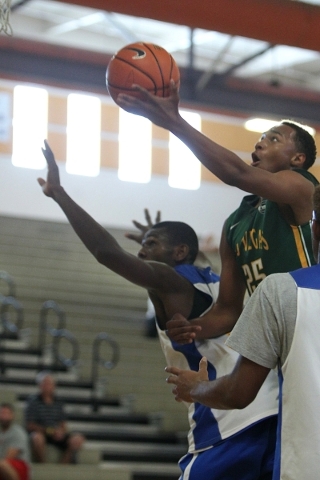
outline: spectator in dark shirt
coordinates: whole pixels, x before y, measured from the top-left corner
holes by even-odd
[[[39,387],[39,393],[30,397],[27,402],[25,414],[26,427],[30,435],[32,451],[35,461],[42,463],[46,460],[46,444],[53,444],[62,451],[61,463],[76,463],[76,457],[77,453],[81,448],[85,439],[80,433],[71,433],[67,431],[66,417],[63,404],[55,396],[55,381],[52,375],[47,372],[43,372],[37,376]]]

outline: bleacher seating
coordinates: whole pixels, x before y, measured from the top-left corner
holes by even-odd
[[[165,385],[164,358],[157,340],[145,338],[143,334],[147,297],[145,291],[133,285],[99,265],[85,249],[68,224],[0,217],[0,270],[9,272],[16,283],[16,295],[24,310],[24,319],[20,334],[14,339],[0,339],[0,382],[2,389],[13,392],[18,406],[22,412],[26,397],[35,390],[35,374],[44,367],[55,370],[58,396],[65,401],[70,428],[83,432],[88,437],[79,461],[87,467],[95,465],[94,473],[87,474],[86,480],[93,476],[98,480],[102,474],[109,480],[171,480],[178,478],[179,470],[175,462],[187,451],[186,441],[187,419],[185,407],[174,402],[169,387]],[[79,345],[79,359],[74,365],[60,367],[52,362],[52,339],[49,333],[45,335],[40,350],[38,343],[41,306],[49,299],[54,299],[66,312],[66,327],[75,337]],[[106,332],[120,347],[120,358],[116,368],[106,370],[100,362],[96,385],[92,386],[92,347],[94,340],[101,332]],[[126,250],[136,253],[138,247],[124,237],[124,231],[112,229],[112,232]],[[55,480],[74,477],[62,473],[61,466],[51,464],[50,469]],[[43,465],[34,465],[34,480],[52,480],[49,473],[42,477]],[[102,342],[100,355],[108,364],[112,354],[110,345]],[[59,351],[67,359],[70,355],[70,345],[66,342],[60,342]],[[58,320],[49,314],[47,321],[50,328],[56,329]],[[74,476],[79,480],[85,478],[83,469]],[[0,278],[0,294],[6,295],[2,284]]]

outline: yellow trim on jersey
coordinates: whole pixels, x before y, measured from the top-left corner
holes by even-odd
[[[302,267],[304,268],[310,266],[311,264],[308,253],[302,233],[301,227],[299,226],[291,226],[297,250],[297,253],[300,260],[301,266]]]

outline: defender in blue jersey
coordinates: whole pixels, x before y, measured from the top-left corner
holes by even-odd
[[[175,385],[174,392],[177,400],[192,401],[214,408],[243,408],[254,399],[270,370],[278,367],[280,392],[279,399],[279,420],[273,480],[319,479],[320,449],[320,419],[318,414],[320,394],[320,264],[286,273],[272,274],[262,281],[246,305],[226,344],[242,355],[232,373],[212,382],[208,381],[206,358],[201,359],[199,373],[172,367],[166,369],[171,374],[166,381]],[[314,197],[314,215],[312,224],[314,257],[319,263],[320,243],[320,186],[316,186]]]
[[[180,360],[182,366],[197,369],[199,359],[210,349],[210,374],[212,379],[222,375],[236,363],[238,356],[230,349],[225,346],[223,340],[206,341],[184,346],[173,345],[166,335],[166,323],[177,311],[188,318],[198,317],[208,311],[216,301],[219,277],[208,269],[200,269],[192,265],[198,253],[198,241],[195,231],[183,222],[162,222],[155,225],[145,234],[137,257],[125,251],[109,233],[71,199],[60,184],[59,171],[52,152],[46,142],[44,152],[48,165],[47,179],[38,179],[45,195],[54,199],[64,212],[73,228],[83,243],[100,263],[130,281],[146,289],[154,306],[162,345],[168,362],[173,355]],[[277,393],[276,382],[271,371],[269,379],[266,383],[265,390],[249,408],[242,411],[216,411],[196,405],[188,405],[190,425],[189,442],[189,453],[181,462],[182,478],[192,480],[222,480],[233,479],[235,473],[243,470],[245,465],[253,466],[243,473],[242,480],[270,479],[274,456],[276,414],[277,408]],[[263,421],[265,425],[262,432],[260,425]]]
[[[173,340],[180,342],[190,342],[193,338],[202,339],[218,336],[230,332],[238,319],[243,307],[246,289],[250,295],[267,274],[291,270],[308,265],[308,253],[311,249],[310,221],[312,210],[312,196],[316,180],[311,174],[302,176],[301,171],[307,171],[314,163],[316,156],[316,146],[313,138],[303,126],[291,120],[284,120],[262,134],[252,153],[252,161],[250,165],[245,162],[232,151],[215,142],[191,126],[179,113],[179,103],[178,86],[172,82],[170,96],[163,98],[155,97],[141,87],[136,86],[140,98],[122,94],[118,98],[119,105],[132,113],[146,117],[155,124],[170,131],[189,147],[204,166],[225,183],[254,195],[246,209],[242,209],[239,216],[231,223],[225,222],[220,242],[221,272],[219,296],[211,311],[202,318],[191,323],[179,316],[167,324],[168,334]],[[274,230],[270,222],[271,233],[263,230],[251,223],[250,215],[255,215],[259,224],[268,224],[270,212],[278,218],[272,217],[272,222],[276,221]],[[284,249],[267,249],[271,245],[281,244],[287,246],[286,257],[290,251],[293,257],[282,265]],[[271,273],[268,267],[269,262],[276,266]],[[283,238],[282,233],[285,223],[287,236]],[[294,244],[296,250],[292,253],[290,246]],[[281,225],[281,233],[276,227]],[[254,252],[253,256],[243,257]],[[269,203],[265,210],[265,202]]]

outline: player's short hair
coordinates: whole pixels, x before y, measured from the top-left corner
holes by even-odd
[[[163,229],[168,238],[170,245],[175,246],[182,244],[186,244],[189,248],[189,253],[186,259],[186,263],[193,264],[198,254],[199,248],[198,238],[195,232],[192,227],[187,224],[183,222],[175,221],[162,221],[152,226],[152,229]]]
[[[281,123],[290,127],[295,131],[295,141],[298,151],[305,154],[306,158],[302,168],[308,170],[314,163],[316,159],[317,151],[316,145],[313,136],[306,130],[305,126],[293,120],[286,119],[281,121]]]
[[[320,222],[320,184],[315,187],[313,198],[313,208],[315,216],[317,221]]]

